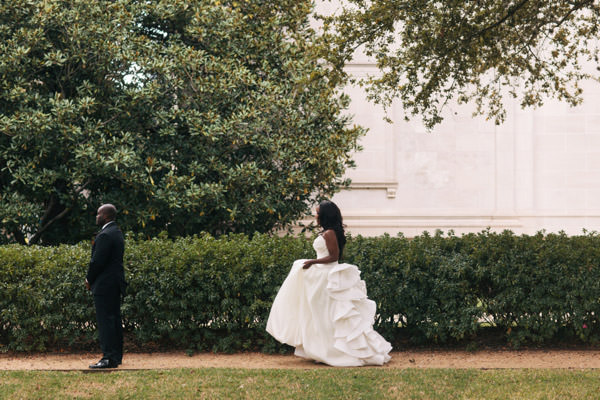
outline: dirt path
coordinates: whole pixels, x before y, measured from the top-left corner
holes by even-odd
[[[583,369],[600,368],[600,350],[534,350],[512,351],[479,351],[475,352],[455,351],[419,351],[392,352],[392,361],[383,368],[469,368],[486,369],[509,368],[558,368]],[[207,353],[194,355],[190,357],[181,352],[138,354],[126,354],[120,370],[184,368],[213,368],[282,369],[298,369],[327,368],[327,366],[290,355],[268,355],[257,353],[244,353],[228,355]],[[88,370],[87,365],[99,359],[99,354],[86,353],[77,354],[0,355],[0,370]]]

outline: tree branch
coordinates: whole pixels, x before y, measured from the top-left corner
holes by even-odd
[[[106,125],[116,119],[122,114],[119,113],[117,113],[115,114],[107,120],[99,123],[99,126],[102,127]]]
[[[521,0],[521,2],[517,4],[513,7],[509,9],[505,16],[497,21],[490,25],[468,36],[465,40],[457,42],[454,46],[445,52],[442,56],[437,58],[442,58],[447,55],[451,53],[459,47],[463,43],[469,43],[473,38],[478,37],[495,28],[499,26],[511,17],[530,0]]]
[[[29,245],[32,245],[38,243],[40,239],[42,234],[53,224],[57,221],[61,219],[71,211],[74,205],[70,205],[72,206],[67,207],[61,212],[46,223],[35,233],[29,241]],[[75,203],[77,196],[92,182],[89,179],[85,184],[77,188],[74,193],[75,195],[73,201]],[[46,219],[49,213],[49,209],[47,209],[45,215]]]
[[[580,3],[570,3],[574,6],[573,7],[570,11],[567,12],[565,16],[555,23],[555,27],[559,27],[561,25],[575,12],[579,10],[588,5],[589,5],[593,4],[595,0],[587,0]]]
[[[53,195],[51,195],[50,202],[44,214],[41,219],[42,224],[46,221],[50,214],[52,209],[53,209],[56,204],[56,197]]]
[[[45,232],[53,223],[62,218],[73,208],[73,206],[65,208],[61,213],[54,217],[34,234],[34,235],[29,241],[29,245],[31,245],[36,244],[39,240],[43,232]]]
[[[529,1],[530,0],[521,0],[521,2],[513,7],[513,8],[508,10],[507,14],[502,18],[493,24],[479,31],[476,35],[476,36],[480,36],[488,31],[493,29],[497,27],[503,23],[508,19],[511,17]]]
[[[26,243],[25,238],[22,232],[15,228],[12,232],[13,235],[16,241],[20,244],[25,245]]]

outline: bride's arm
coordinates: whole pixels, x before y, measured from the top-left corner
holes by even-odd
[[[313,259],[305,261],[303,267],[305,269],[309,268],[312,264],[325,264],[333,262],[338,261],[339,257],[339,249],[336,235],[334,230],[331,229],[324,232],[322,236],[325,240],[329,255],[318,259]]]

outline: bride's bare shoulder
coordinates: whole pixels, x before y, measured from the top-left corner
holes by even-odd
[[[335,231],[332,229],[328,229],[321,233],[321,234],[324,238],[329,239],[337,239]]]

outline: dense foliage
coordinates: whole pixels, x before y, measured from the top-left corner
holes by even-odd
[[[518,99],[522,106],[538,106],[551,96],[575,105],[582,101],[581,82],[588,78],[600,79],[597,68],[599,52],[598,39],[600,20],[600,5],[595,0],[457,0],[453,1],[423,0],[392,1],[388,0],[342,0],[341,10],[326,20],[326,27],[330,33],[326,55],[344,76],[343,65],[353,57],[357,47],[376,60],[381,73],[361,81],[368,86],[371,99],[389,106],[397,97],[409,115],[421,117],[429,128],[441,121],[441,112],[452,98],[460,103],[474,102],[479,114],[484,114],[498,123],[504,120],[505,110],[502,101],[503,93]]]
[[[571,343],[597,343],[600,337],[600,235],[592,234],[570,237],[560,234],[515,235],[509,232],[495,233],[485,231],[460,237],[425,234],[410,240],[403,237],[350,238],[343,261],[359,265],[371,298],[377,302],[378,312],[375,328],[395,345],[474,343],[493,332],[498,343],[516,346],[528,343],[542,345],[561,341]],[[147,241],[127,238],[125,273],[131,285],[123,307],[127,349],[179,348],[192,350],[235,351],[251,349],[274,351],[282,348],[264,330],[271,304],[294,259],[314,257],[310,241],[303,238],[232,234],[215,238],[209,235],[172,240],[162,237]],[[95,349],[95,318],[91,295],[84,289],[83,281],[89,254],[89,244],[54,247],[7,245],[0,247],[0,350]]]
[[[121,212],[120,221],[126,230],[152,236],[163,230],[174,236],[206,231],[216,234],[231,232],[265,232],[300,219],[320,197],[334,193],[343,183],[342,176],[363,129],[348,126],[349,118],[342,115],[348,100],[328,82],[326,68],[319,62],[318,37],[309,25],[311,1],[262,1],[176,0],[148,2],[133,0],[9,0],[0,2],[0,242],[57,244],[77,242],[92,236],[94,211],[102,202],[113,202]]]

